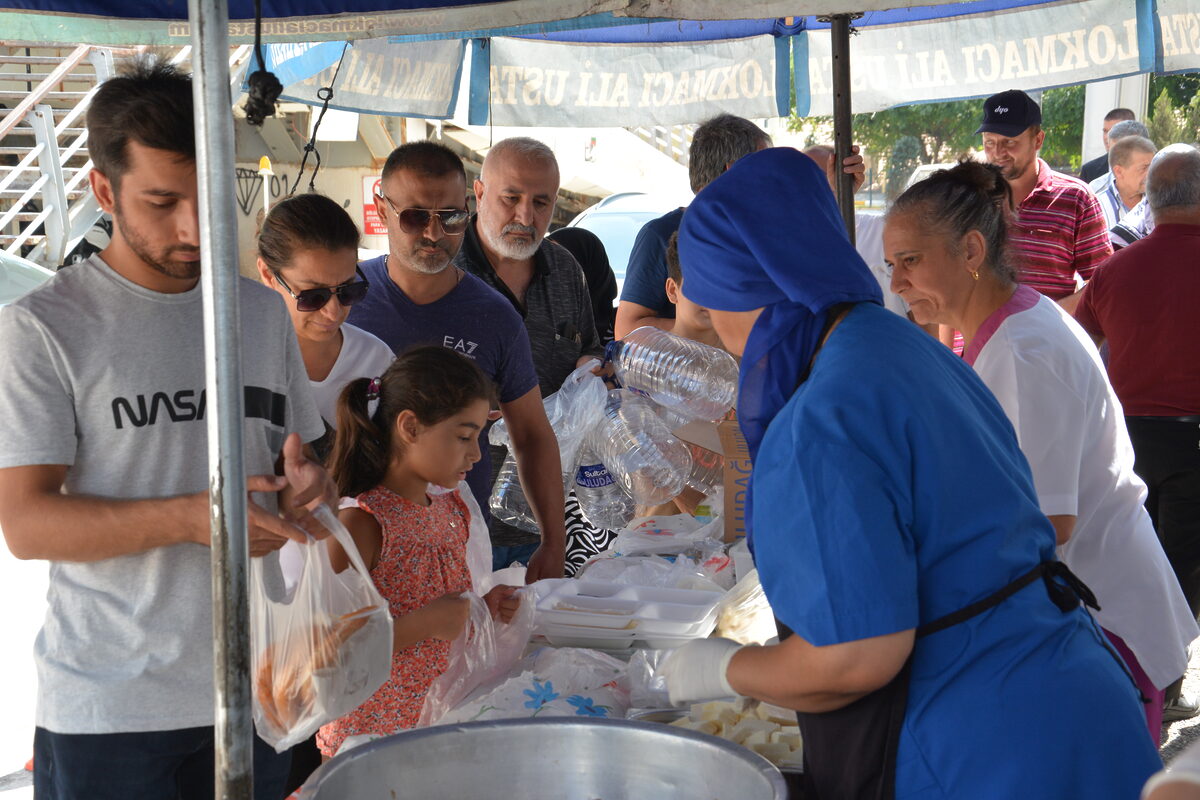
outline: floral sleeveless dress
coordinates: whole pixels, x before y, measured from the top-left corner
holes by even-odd
[[[422,507],[381,486],[357,496],[360,507],[376,518],[382,528],[383,540],[378,563],[370,574],[375,585],[387,602],[394,617],[418,610],[444,594],[470,591],[471,581],[466,556],[470,514],[457,492],[430,496],[430,506]],[[428,687],[447,667],[450,642],[428,638],[393,655],[391,677],[371,698],[351,713],[320,728],[316,740],[323,755],[332,757],[346,737],[367,734],[389,735],[416,726]]]

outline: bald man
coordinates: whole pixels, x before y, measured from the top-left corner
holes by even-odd
[[[569,373],[590,359],[603,357],[603,348],[595,326],[589,290],[581,267],[565,248],[545,238],[552,217],[560,182],[559,168],[553,152],[543,143],[525,136],[503,140],[492,147],[485,158],[479,179],[474,182],[477,212],[468,225],[454,264],[484,281],[508,300],[524,320],[542,398],[558,390]],[[501,568],[526,557],[538,544],[539,536],[493,519],[494,566]],[[494,446],[490,451],[494,474],[498,474],[505,454],[504,448]]]

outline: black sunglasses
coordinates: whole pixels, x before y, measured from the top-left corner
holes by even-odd
[[[346,283],[333,287],[322,287],[303,290],[297,293],[290,288],[278,271],[274,271],[275,277],[292,298],[296,301],[297,310],[303,312],[314,312],[324,307],[335,294],[341,306],[350,307],[365,297],[370,285],[360,269],[356,266],[356,273],[362,280]]]
[[[392,201],[383,194],[376,195],[386,202],[396,216],[403,231],[409,234],[417,234],[423,232],[427,227],[432,217],[436,216],[443,232],[448,235],[455,235],[464,232],[468,224],[470,215],[468,211],[456,209],[433,209],[411,208],[398,209]]]

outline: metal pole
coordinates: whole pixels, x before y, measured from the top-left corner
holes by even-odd
[[[829,17],[831,28],[831,37],[835,165],[838,203],[851,243],[855,243],[856,239],[854,216],[854,186],[853,177],[844,173],[841,168],[842,160],[851,155],[852,144],[850,44],[851,20],[861,15],[837,14]]]
[[[252,759],[253,745],[249,645],[247,501],[243,443],[244,395],[239,341],[240,322],[234,143],[229,77],[228,10],[225,0],[189,0],[193,53],[194,105],[197,135],[197,164],[206,376],[212,571],[215,711],[215,797],[219,800],[252,800]]]

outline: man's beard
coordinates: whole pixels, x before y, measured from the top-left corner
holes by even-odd
[[[177,245],[166,248],[160,252],[154,253],[145,237],[135,228],[127,222],[118,203],[114,210],[114,222],[132,252],[153,269],[171,278],[183,280],[199,278],[201,271],[201,261],[177,261],[170,256],[177,253],[192,255],[200,253],[198,249],[184,245]]]
[[[415,272],[428,275],[436,275],[442,273],[451,264],[454,254],[448,251],[438,243],[423,238],[411,251],[407,260],[407,266]],[[435,248],[439,251],[431,256],[419,252],[419,248],[431,248]]]
[[[538,235],[536,228],[515,223],[508,223],[497,236],[485,229],[483,233],[491,248],[507,259],[522,260],[531,258],[540,246],[542,237]],[[522,233],[531,236],[531,241],[527,244],[519,244],[504,238],[507,233]]]

